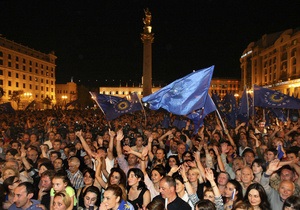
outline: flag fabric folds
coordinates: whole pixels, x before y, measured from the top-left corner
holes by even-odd
[[[232,127],[233,128],[237,127],[236,126],[237,113],[236,100],[233,94],[231,93],[225,95],[223,101],[224,107],[226,111],[225,114],[227,121],[228,125]]]
[[[270,89],[254,85],[254,106],[264,107],[264,108],[268,107],[273,108],[278,108],[295,109],[299,109],[300,107],[300,100],[296,98],[287,95]]]
[[[208,95],[205,102],[204,107],[193,112],[187,115],[187,117],[193,121],[194,125],[194,133],[197,133],[199,129],[204,123],[204,118],[209,114],[217,109],[210,95]]]
[[[105,115],[107,120],[112,120],[124,114],[133,112],[138,111],[143,109],[142,105],[136,93],[131,93],[128,100],[125,98],[118,97],[109,95],[99,94],[90,92],[90,93],[97,104],[103,112]]]
[[[211,79],[213,74],[214,66],[204,69],[196,71],[184,77],[173,82],[154,93],[148,96],[142,98],[142,102],[146,102],[150,105],[150,109],[155,110],[162,108],[174,114],[179,115],[186,115],[190,113],[203,107],[205,103],[210,85]]]
[[[216,108],[217,108],[219,112],[222,117],[225,117],[225,113],[226,111],[222,101],[221,100],[220,96],[216,93],[212,93],[212,97],[211,95],[213,101],[216,106]]]
[[[249,103],[248,94],[246,89],[245,87],[240,101],[239,111],[238,109],[238,114],[237,118],[242,122],[248,122],[249,120]]]
[[[15,113],[15,111],[11,105],[11,103],[9,102],[1,104],[0,105],[0,113]]]

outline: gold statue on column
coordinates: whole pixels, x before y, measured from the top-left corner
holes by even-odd
[[[145,10],[144,9],[145,17],[144,19],[143,17],[144,29],[144,33],[151,33],[152,28],[151,23],[152,17],[151,13],[148,8]]]

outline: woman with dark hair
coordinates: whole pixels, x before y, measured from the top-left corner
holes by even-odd
[[[123,192],[123,196],[122,198],[123,200],[127,200],[126,192],[125,188],[126,184],[126,176],[123,170],[119,168],[112,168],[108,177],[107,182],[106,182],[103,180],[101,170],[103,170],[102,167],[102,162],[100,158],[98,158],[97,161],[98,163],[96,167],[96,178],[99,183],[103,189],[105,189],[109,186],[115,184],[120,186]]]
[[[112,185],[107,187],[104,193],[103,200],[101,204],[99,209],[102,210],[112,209],[113,210],[134,210],[134,209],[131,203],[127,202],[126,201],[122,199],[122,189],[117,185]]]
[[[128,171],[127,180],[127,199],[133,206],[135,210],[139,210],[138,209],[146,206],[150,203],[151,199],[150,193],[146,186],[144,182],[144,175],[142,171],[140,169],[136,168],[132,168]]]
[[[209,200],[203,199],[205,200],[202,200],[197,203],[196,202],[195,209],[196,210],[216,210],[216,208],[214,204],[214,203]]]
[[[95,177],[95,171],[92,169],[87,167],[83,172],[83,175],[84,187],[78,189],[76,194],[77,196],[78,204],[79,206],[83,206],[84,204],[84,195],[87,188],[94,185]],[[99,191],[99,188],[98,189]]]
[[[172,168],[177,167],[181,166],[180,165],[180,162],[178,156],[176,155],[172,155],[170,156],[169,156],[166,162],[166,167],[165,165],[166,173],[171,176],[173,175],[171,174],[168,173],[170,172]]]
[[[259,208],[262,210],[271,210],[270,204],[269,204],[267,195],[262,185],[258,183],[254,183],[250,185],[249,185],[247,189],[246,193],[244,197],[245,202],[250,204],[254,209],[258,209]]]
[[[300,197],[293,195],[289,197],[285,200],[285,201],[283,205],[283,209],[281,210],[299,210],[300,208]]]
[[[5,179],[3,183],[3,187],[5,191],[5,196],[3,204],[3,209],[7,209],[13,204],[14,194],[14,190],[18,185],[21,181],[18,176],[11,176],[6,179]]]
[[[242,188],[241,184],[238,181],[234,180],[229,180],[226,185],[225,187],[223,201],[224,199],[224,209],[229,208],[231,209],[234,204],[239,201],[243,199],[243,195]]]
[[[158,199],[154,199],[156,200],[152,200],[146,207],[146,210],[165,210],[165,206],[163,202],[164,201],[162,201]]]
[[[253,181],[259,183],[260,183],[261,177],[263,173],[264,172],[266,171],[266,167],[265,162],[261,159],[257,159],[259,158],[255,159],[252,163],[252,166],[251,166],[253,173],[255,177]]]
[[[83,207],[85,209],[89,209],[89,207],[91,207],[95,210],[97,210],[100,204],[100,192],[98,188],[94,186],[90,186],[88,187],[87,187],[84,193],[83,200],[84,200],[83,205],[80,205],[80,207]]]

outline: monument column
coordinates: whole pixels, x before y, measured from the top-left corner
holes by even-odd
[[[150,32],[152,31],[151,21],[152,17],[150,12],[148,8],[144,10],[145,14],[145,18],[143,20],[144,25],[143,29],[144,29],[142,34],[141,32],[141,39],[143,43],[143,96],[151,95],[152,91],[152,45],[154,38],[154,33]]]

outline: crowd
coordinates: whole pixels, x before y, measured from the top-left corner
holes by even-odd
[[[112,121],[105,120],[105,116],[98,110],[48,110],[44,111],[18,111],[14,113],[4,113],[0,115],[1,139],[0,143],[1,167],[0,189],[1,209],[38,209],[63,210],[68,209],[133,210],[178,210],[224,210],[232,209],[239,210],[287,210],[300,209],[300,164],[299,160],[300,142],[300,120],[283,122],[277,119],[269,119],[268,126],[260,113],[247,123],[238,122],[235,128],[228,127],[213,113],[206,116],[204,124],[196,134],[192,123],[183,117],[176,116],[165,112],[148,110],[124,115]],[[179,118],[182,123],[180,127],[173,126]],[[166,125],[165,119],[170,119]]]

